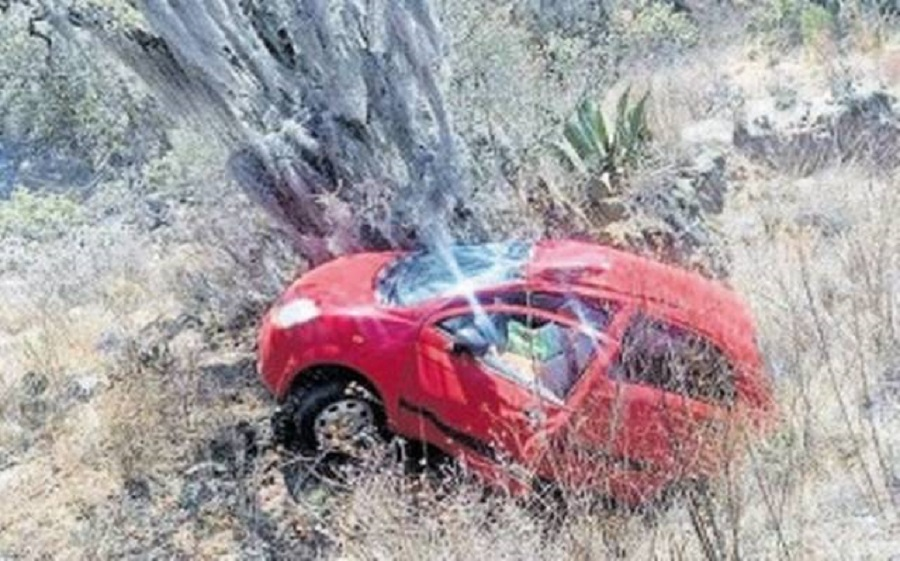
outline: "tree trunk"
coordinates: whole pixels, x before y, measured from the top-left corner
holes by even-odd
[[[194,1],[144,0],[138,4],[151,29],[116,31],[107,28],[98,34],[157,91],[164,104],[208,128],[232,147],[231,167],[240,184],[296,234],[300,252],[314,263],[353,249],[433,243],[447,234],[447,226],[466,189],[456,142],[441,90],[443,47],[441,31],[427,0],[198,0]]]

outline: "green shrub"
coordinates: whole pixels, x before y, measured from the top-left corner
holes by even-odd
[[[12,194],[9,200],[0,201],[0,237],[13,236],[41,240],[59,236],[72,227],[82,222],[84,213],[80,204],[65,195],[35,193],[18,187]]]
[[[646,92],[636,103],[630,103],[630,87],[619,98],[614,119],[606,118],[591,100],[583,100],[563,129],[564,140],[555,145],[563,161],[579,173],[604,178],[610,191],[615,192],[619,190],[622,178],[637,165],[645,154],[647,144],[651,138],[647,117],[646,106],[650,93]]]
[[[800,14],[800,34],[803,45],[813,44],[834,31],[836,22],[834,14],[825,8],[819,5],[811,5],[804,8]]]
[[[766,42],[774,46],[812,45],[829,35],[834,35],[837,31],[839,7],[836,3],[825,6],[806,0],[766,0],[759,5],[752,15],[751,30]]]
[[[673,6],[667,3],[649,0],[639,0],[625,12],[630,16],[626,19],[621,17],[617,18],[612,31],[620,36],[626,47],[644,53],[649,50],[661,50],[667,48],[683,48],[696,44],[699,38],[699,31],[695,23],[684,13],[676,11]]]
[[[37,165],[51,157],[82,162],[92,170],[139,161],[149,155],[148,150],[157,145],[162,134],[162,117],[156,114],[154,102],[132,78],[120,75],[115,59],[96,44],[70,41],[45,21],[40,20],[38,11],[27,3],[14,3],[0,18],[0,135],[6,143],[26,149]],[[30,33],[33,26],[41,36]]]

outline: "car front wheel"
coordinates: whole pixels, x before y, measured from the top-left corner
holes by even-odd
[[[384,409],[375,395],[357,382],[341,380],[319,382],[299,389],[289,400],[289,413],[295,440],[294,445],[303,453],[310,455],[324,455],[333,454],[353,458],[361,458],[386,440]]]

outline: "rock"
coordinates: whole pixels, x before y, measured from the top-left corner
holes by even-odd
[[[105,383],[105,377],[97,373],[89,372],[74,375],[69,378],[68,383],[68,396],[73,399],[84,402],[88,401],[97,394]]]
[[[864,160],[884,169],[890,169],[900,164],[900,110],[894,97],[882,91],[859,91],[851,90],[844,97],[836,98],[823,96],[786,105],[780,104],[775,96],[754,101],[747,106],[745,116],[736,125],[734,131],[734,145],[750,157],[774,167],[809,174],[833,161]]]
[[[694,159],[693,166],[682,172],[682,178],[686,179],[691,183],[695,197],[702,211],[711,214],[717,214],[723,212],[728,186],[725,176],[726,166],[726,160],[723,153],[709,150],[704,150]]]
[[[124,488],[128,497],[133,500],[149,500],[151,497],[151,492],[149,483],[145,478],[137,477],[128,477],[124,483]]]
[[[210,380],[217,389],[223,389],[241,387],[249,382],[256,383],[255,358],[252,354],[242,353],[224,353],[203,361],[197,366],[205,382]]]
[[[149,232],[152,232],[162,227],[171,225],[172,220],[170,215],[171,211],[166,201],[159,198],[146,198],[139,207],[139,211],[137,217],[137,222],[139,226]]]
[[[125,347],[126,341],[125,337],[120,330],[110,329],[103,332],[96,342],[94,347],[97,352],[112,355],[122,351]]]
[[[837,211],[829,213],[816,211],[802,211],[794,219],[795,224],[801,228],[809,228],[819,231],[825,238],[834,237],[849,231],[852,225],[848,218],[838,213]]]
[[[445,42],[433,2],[355,1],[240,2],[224,5],[190,2],[169,4],[142,3],[140,7],[149,27],[121,32],[83,21],[154,89],[166,109],[191,115],[231,148],[230,166],[240,184],[277,219],[290,226],[302,255],[317,262],[348,250],[371,246],[366,230],[376,231],[392,244],[413,244],[419,239],[437,237],[455,207],[467,203],[468,184],[443,93]],[[370,207],[374,186],[383,186],[388,199],[383,209],[364,214],[351,210]]]
[[[0,471],[3,471],[16,465],[16,463],[13,458],[11,454],[4,449],[0,448]]]
[[[203,346],[203,339],[202,332],[203,322],[198,316],[184,313],[175,318],[161,318],[153,321],[142,327],[138,335],[131,343],[137,351],[139,360],[142,366],[164,371],[175,364],[176,356],[188,356],[197,353]]]
[[[646,252],[666,261],[701,270],[713,276],[727,276],[728,260],[721,234],[713,224],[716,215],[723,211],[728,187],[725,175],[726,159],[721,152],[703,149],[692,159],[682,163],[675,173],[636,188],[630,196],[629,213],[625,237],[629,246],[641,252]]]
[[[199,329],[203,326],[203,322],[198,316],[186,313],[184,313],[173,319],[167,318],[162,318],[154,321],[141,328],[139,339],[146,341],[150,340],[162,342],[169,342],[178,335],[186,330],[193,329]]]
[[[620,221],[626,219],[629,214],[629,209],[627,203],[618,197],[609,197],[600,200],[596,204],[596,212],[603,223],[611,223]]]
[[[713,118],[690,123],[682,128],[680,135],[683,142],[692,145],[730,145],[733,140],[735,125],[733,121],[726,119],[719,119]]]
[[[49,386],[49,381],[48,376],[31,371],[25,374],[20,382],[23,396],[26,398],[37,398],[45,394]]]

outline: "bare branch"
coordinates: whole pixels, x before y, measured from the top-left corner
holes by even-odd
[[[30,17],[28,21],[28,30],[29,36],[36,38],[44,42],[47,48],[47,53],[44,58],[49,65],[52,57],[53,42],[51,37],[46,33],[38,28],[39,23],[47,22],[47,12],[45,11],[41,13]]]

